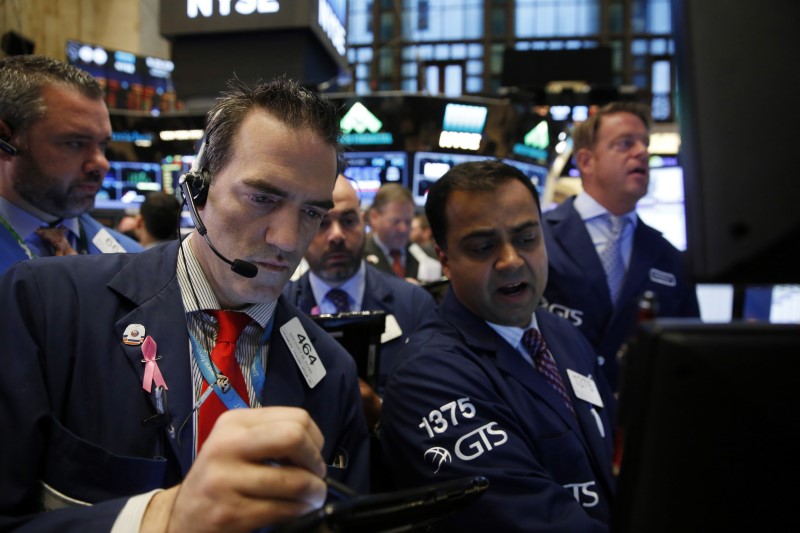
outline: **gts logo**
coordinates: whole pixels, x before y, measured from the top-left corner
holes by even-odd
[[[568,320],[576,326],[581,326],[583,322],[583,310],[573,309],[557,303],[550,303],[543,297],[541,301],[541,306],[545,308],[552,313]]]

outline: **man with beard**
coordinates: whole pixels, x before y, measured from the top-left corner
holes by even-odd
[[[658,308],[657,315],[664,317],[699,317],[699,308],[694,285],[686,275],[682,254],[656,230],[642,222],[635,213],[636,203],[647,194],[649,183],[649,113],[646,107],[632,102],[619,102],[606,105],[583,123],[576,125],[574,133],[574,158],[581,175],[583,191],[544,216],[544,230],[549,252],[549,279],[542,304],[577,325],[595,348],[603,363],[603,369],[613,389],[619,389],[619,363],[625,343],[634,331],[640,299],[648,290],[655,296]]]
[[[102,225],[88,214],[94,205],[95,196],[109,167],[104,151],[111,137],[110,120],[101,89],[96,80],[87,72],[50,58],[26,55],[0,59],[0,226],[0,274],[17,261],[38,257],[78,253],[87,254],[133,251],[141,251],[141,246],[132,239]]]
[[[607,532],[614,486],[612,470],[612,416],[615,401],[598,367],[592,347],[572,325],[538,306],[547,281],[547,253],[542,233],[538,195],[529,178],[515,168],[498,161],[480,161],[454,166],[429,189],[425,210],[432,228],[439,258],[451,286],[438,308],[438,322],[413,334],[388,382],[382,410],[381,446],[385,463],[400,488],[471,475],[483,475],[490,480],[489,490],[474,504],[438,525],[437,531],[562,531]]]
[[[326,476],[349,485],[356,492],[368,491],[369,441],[361,405],[355,363],[345,350],[281,294],[332,202],[332,193],[338,169],[341,129],[334,104],[285,77],[251,87],[234,80],[208,113],[205,139],[192,171],[178,181],[197,225],[190,235],[139,253],[82,255],[19,262],[0,278],[2,365],[0,376],[0,427],[14,428],[0,455],[0,530],[61,531],[119,531],[209,531],[248,532],[285,521],[323,505],[327,490]]]
[[[344,311],[386,311],[386,327],[382,340],[378,392],[382,390],[388,375],[395,362],[396,355],[403,346],[409,335],[433,317],[436,305],[432,296],[420,287],[379,270],[363,261],[363,251],[365,244],[365,227],[357,193],[345,176],[339,174],[333,193],[334,206],[323,218],[319,231],[312,241],[305,255],[310,269],[298,280],[291,282],[283,293],[303,311],[310,314],[333,313]],[[369,402],[367,413],[375,413],[375,402]]]

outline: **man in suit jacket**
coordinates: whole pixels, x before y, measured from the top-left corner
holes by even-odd
[[[539,300],[547,280],[547,254],[542,235],[537,194],[529,179],[515,168],[497,161],[483,161],[456,165],[430,188],[426,208],[442,265],[451,287],[438,309],[438,322],[413,334],[387,384],[382,414],[381,441],[384,462],[400,487],[472,475],[486,475],[491,488],[471,507],[441,524],[444,531],[607,531],[614,485],[612,469],[612,418],[614,399],[600,371],[591,346],[568,322],[539,308]]]
[[[19,261],[60,253],[39,228],[64,232],[72,252],[90,254],[132,251],[141,251],[141,246],[132,239],[104,226],[89,215],[97,193],[110,166],[103,152],[111,136],[111,125],[102,90],[95,79],[87,72],[54,59],[24,54],[0,59],[0,158],[0,274]]]
[[[305,257],[310,269],[298,280],[291,282],[284,291],[289,300],[307,313],[314,314],[339,312],[336,303],[328,295],[331,289],[343,290],[347,298],[347,311],[384,311],[386,315],[386,324],[381,347],[378,392],[382,392],[387,376],[394,365],[396,355],[403,346],[411,333],[433,318],[435,311],[435,301],[427,291],[416,285],[380,271],[364,262],[362,256],[365,239],[365,230],[357,194],[347,179],[341,174],[337,179],[333,194],[334,206],[324,217],[319,231],[307,250]],[[369,411],[376,411],[373,404]]]
[[[686,276],[682,255],[656,230],[643,223],[635,213],[636,203],[647,193],[649,182],[649,114],[643,106],[628,102],[610,104],[576,127],[574,135],[575,161],[581,173],[583,192],[544,215],[544,228],[549,256],[549,280],[542,303],[553,312],[567,318],[585,334],[601,358],[606,375],[613,389],[619,389],[619,358],[636,325],[639,302],[647,291],[656,297],[659,317],[699,317],[699,308],[694,286]],[[617,231],[609,227],[613,218],[620,222],[621,230]],[[609,266],[614,259],[619,268]]]
[[[280,295],[331,203],[337,168],[339,127],[334,105],[284,77],[253,88],[234,82],[209,113],[206,138],[192,173],[182,176],[182,191],[198,205],[197,228],[188,238],[137,254],[59,257],[23,262],[9,270],[0,282],[3,315],[0,331],[7,338],[0,387],[0,424],[14,428],[14,437],[6,440],[0,460],[0,530],[23,525],[32,530],[129,530],[248,531],[280,522],[322,505],[326,492],[325,473],[361,491],[368,487],[369,442],[360,404],[355,364],[346,352]],[[237,340],[219,339],[226,315],[244,328]],[[228,362],[215,359],[216,342],[228,345]],[[215,423],[202,415],[216,403],[223,411]]]
[[[411,281],[428,282],[441,280],[441,267],[437,261],[426,254],[420,246],[410,242],[411,226],[416,207],[411,193],[407,188],[395,183],[387,183],[380,187],[369,210],[369,220],[371,231],[367,238],[364,250],[364,255],[368,263],[383,271]]]

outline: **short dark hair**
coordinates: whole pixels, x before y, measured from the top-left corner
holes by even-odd
[[[38,55],[19,55],[0,59],[0,119],[4,120],[15,133],[24,131],[45,114],[46,110],[41,91],[46,86],[59,86],[73,90],[86,97],[95,100],[102,100],[104,93],[97,80],[88,72],[58,60]]]
[[[178,231],[181,215],[181,205],[175,196],[166,193],[154,192],[147,195],[144,201],[140,207],[140,213],[143,219],[144,225],[147,231],[154,239],[161,240],[169,240],[178,238]]]
[[[530,178],[515,167],[497,160],[486,160],[464,163],[454,166],[429,188],[425,206],[425,210],[435,241],[442,250],[446,250],[446,239],[447,231],[446,208],[448,196],[454,191],[481,191],[488,192],[496,190],[499,186],[511,180],[518,180],[531,192],[537,209],[541,213],[538,193]]]
[[[645,105],[637,102],[623,101],[610,103],[602,107],[585,121],[576,125],[573,131],[573,152],[576,153],[581,149],[593,149],[597,141],[597,133],[601,125],[602,119],[608,116],[622,112],[634,114],[644,123],[645,127],[649,130],[651,125],[650,112],[649,108]]]
[[[337,150],[337,175],[342,167],[342,149],[339,141],[341,134],[337,110],[331,101],[283,76],[269,82],[259,83],[252,87],[237,79],[229,80],[227,89],[218,101],[207,114],[206,147],[201,165],[210,173],[212,183],[215,175],[229,163],[232,156],[235,138],[242,123],[253,109],[263,110],[288,126],[295,128],[309,128],[327,143]]]

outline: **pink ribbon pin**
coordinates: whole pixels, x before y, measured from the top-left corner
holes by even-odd
[[[156,342],[148,335],[142,345],[143,361],[145,364],[145,368],[142,386],[145,391],[151,392],[152,383],[155,382],[156,386],[160,386],[168,390],[168,388],[164,380],[157,363],[157,355],[156,357],[157,347]]]

